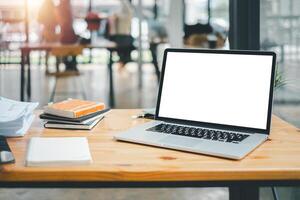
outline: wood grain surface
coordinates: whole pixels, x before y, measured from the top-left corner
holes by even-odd
[[[237,161],[203,155],[129,143],[113,141],[114,135],[144,122],[149,121],[144,119],[132,119],[131,116],[137,114],[142,110],[113,110],[91,131],[76,131],[53,129],[44,129],[42,121],[37,117],[25,137],[8,139],[9,144],[13,152],[17,163],[0,166],[0,181],[55,181],[59,182],[68,181],[82,181],[86,182],[93,181],[217,181],[222,180],[226,181],[235,180],[300,180],[300,131],[277,117],[273,116],[272,123],[272,129],[270,139],[254,151],[241,161]],[[28,141],[32,136],[47,137],[66,137],[83,136],[88,138],[90,148],[92,155],[93,161],[92,165],[75,166],[47,167],[26,167],[24,163]]]

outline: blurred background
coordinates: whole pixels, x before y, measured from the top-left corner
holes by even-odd
[[[270,50],[275,51],[278,57],[277,70],[277,86],[275,92],[274,113],[296,126],[300,128],[300,0],[294,0],[167,0],[8,0],[0,0],[0,95],[12,99],[39,102],[41,107],[52,101],[58,101],[69,98],[77,98],[101,101],[115,108],[155,108],[163,51],[168,47]],[[189,189],[178,190],[159,189],[161,195],[155,196],[158,190],[120,190],[116,193],[112,190],[92,190],[86,193],[82,190],[52,190],[49,199],[60,199],[61,193],[65,194],[65,198],[80,199],[92,198],[96,195],[101,199],[124,199],[141,198],[170,199],[228,199],[227,188],[209,189]],[[0,198],[19,199],[45,199],[38,195],[33,195],[33,190],[6,190],[0,189]],[[300,199],[300,191],[296,188],[279,188],[279,195],[284,199]],[[24,99],[21,98],[21,66],[22,61],[26,64]],[[262,199],[272,199],[270,188],[263,188],[261,193]],[[29,77],[31,90],[28,96],[28,81]],[[22,59],[22,48],[26,56]],[[109,70],[110,63],[112,68],[111,75]],[[38,190],[42,195],[45,190]],[[62,191],[71,191],[66,194]],[[25,53],[30,49],[30,54]]]

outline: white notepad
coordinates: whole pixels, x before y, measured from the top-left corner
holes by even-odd
[[[32,137],[29,143],[26,161],[26,166],[44,166],[53,165],[57,166],[62,165],[69,165],[88,164],[92,162],[92,160],[90,152],[87,138],[83,137]]]

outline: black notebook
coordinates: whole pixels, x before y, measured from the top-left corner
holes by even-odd
[[[44,125],[45,128],[65,129],[83,130],[90,130],[96,126],[104,117],[102,114],[102,117],[101,117],[86,124],[80,124],[72,123],[74,124],[67,123],[63,123],[51,122],[49,121],[46,123]]]
[[[80,123],[87,120],[88,119],[95,117],[95,116],[103,114],[109,111],[110,109],[111,108],[106,108],[108,109],[105,109],[101,111],[96,112],[82,117],[76,118],[69,118],[57,116],[49,114],[44,114],[44,113],[39,116],[41,118],[39,119],[52,120],[58,120],[74,122]]]

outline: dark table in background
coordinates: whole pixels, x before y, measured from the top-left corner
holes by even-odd
[[[117,47],[115,43],[109,41],[105,41],[95,44],[88,45],[72,44],[50,43],[34,43],[32,44],[28,43],[21,46],[21,72],[20,95],[20,100],[25,102],[25,95],[30,102],[31,96],[31,72],[30,65],[31,67],[30,56],[31,51],[44,51],[48,52],[55,51],[61,51],[65,53],[65,55],[77,55],[81,54],[81,50],[85,48],[92,49],[105,49],[109,51],[108,69],[109,73],[109,105],[114,108],[115,104],[114,92],[113,79],[113,71],[112,67],[113,63],[112,56],[112,52],[116,51]],[[27,73],[27,77],[26,76]],[[27,82],[26,79],[27,78]]]

